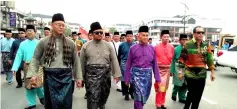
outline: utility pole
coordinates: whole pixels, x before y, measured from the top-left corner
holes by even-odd
[[[185,34],[185,32],[186,26],[185,28],[186,24],[186,20],[187,14],[186,16],[186,11],[189,10],[188,6],[184,3],[180,3],[183,4],[185,6],[184,9],[184,15],[182,20],[184,24],[184,29],[183,33]]]

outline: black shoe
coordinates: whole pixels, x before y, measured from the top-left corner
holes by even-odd
[[[23,109],[32,109],[36,108],[36,105],[32,105],[34,106],[29,106]]]
[[[121,92],[123,91],[120,89],[116,89],[116,91]]]
[[[44,105],[45,105],[45,100],[46,99],[42,98],[40,99],[39,99],[41,104]]]
[[[17,85],[16,88],[21,88],[23,86],[21,85]]]
[[[134,99],[133,93],[132,95],[131,93],[131,98]]]
[[[186,100],[179,100],[179,102],[185,104]]]
[[[103,105],[98,108],[100,109],[105,109],[105,105]]]
[[[87,99],[87,95],[85,93],[84,99]]]
[[[174,96],[173,95],[171,99],[174,101],[176,101],[176,97]]]
[[[161,107],[157,107],[156,109],[163,109]]]
[[[168,109],[163,105],[162,104],[161,109]]]
[[[125,98],[123,98],[127,101],[129,101],[129,95],[125,95]]]

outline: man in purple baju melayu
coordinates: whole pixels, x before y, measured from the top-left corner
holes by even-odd
[[[128,56],[128,58],[126,64],[126,69],[125,73],[124,80],[127,86],[128,85],[130,81],[132,86],[133,84],[134,90],[134,109],[143,109],[144,104],[145,104],[149,97],[151,88],[152,86],[152,69],[153,71],[155,80],[155,84],[157,84],[160,82],[160,78],[159,71],[157,64],[157,61],[155,57],[156,56],[152,45],[148,44],[148,40],[149,30],[147,26],[141,26],[139,29],[139,44],[133,45],[130,49]]]

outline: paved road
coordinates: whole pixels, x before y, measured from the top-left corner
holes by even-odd
[[[218,68],[216,72],[216,81],[211,83],[209,78],[207,78],[207,81],[202,101],[201,100],[200,108],[198,109],[236,109],[237,105],[237,75],[234,71],[233,73],[229,68]],[[17,89],[15,88],[16,84],[15,81],[13,85],[8,85],[5,80],[5,75],[1,75],[1,109],[24,109],[24,108],[27,104],[25,96],[25,89],[23,88]],[[123,98],[120,93],[119,93],[115,91],[115,87],[116,86],[112,85],[111,92],[109,99],[106,105],[106,109],[133,109],[133,101],[131,100],[127,102],[124,101]],[[86,109],[86,102],[83,98],[85,91],[84,89],[76,89],[74,95],[73,109]],[[169,90],[167,93],[167,98],[166,106],[170,109],[182,109],[183,105],[177,102],[173,102],[170,98],[172,86],[172,84],[170,84]],[[155,96],[154,89],[152,89],[152,92],[148,101],[146,105],[145,104],[145,109],[155,109]],[[37,100],[37,108],[35,109],[43,109],[43,106]]]

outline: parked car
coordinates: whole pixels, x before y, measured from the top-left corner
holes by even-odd
[[[234,71],[237,73],[237,45],[234,46],[227,50],[219,50],[217,54],[218,58],[217,56],[217,65],[225,67],[229,67]]]

